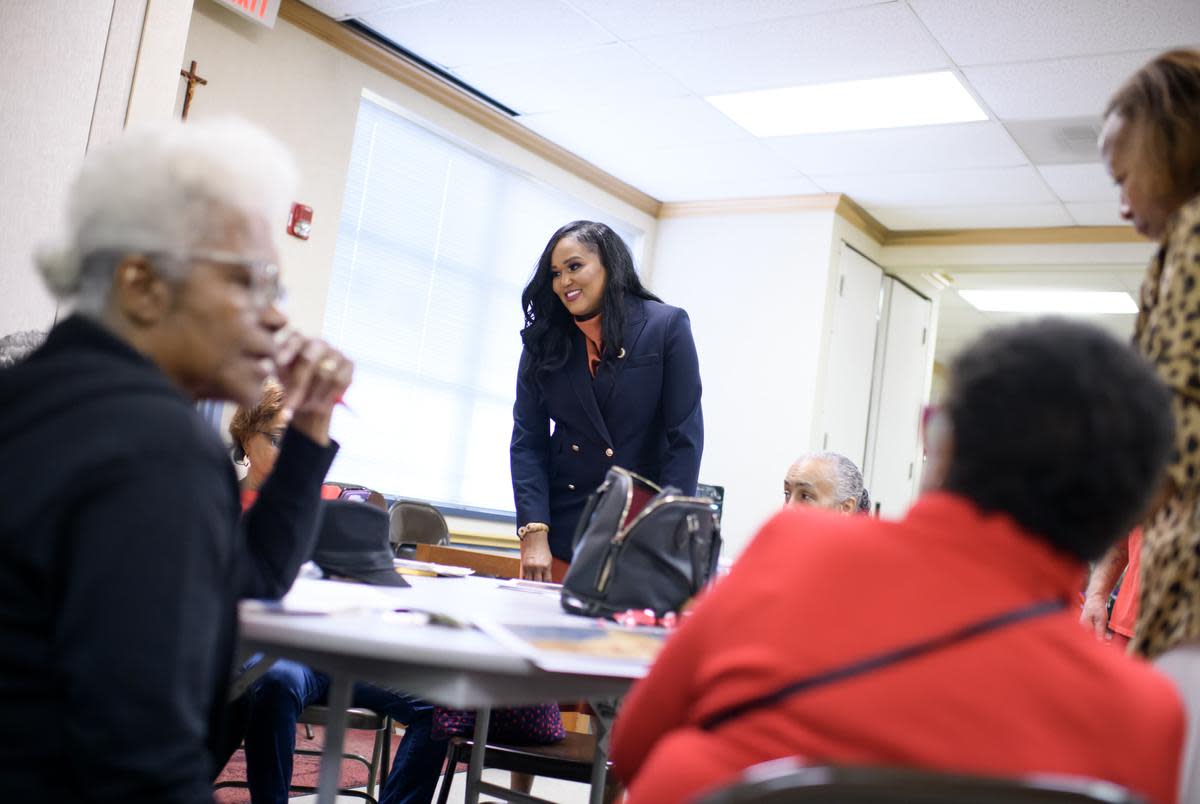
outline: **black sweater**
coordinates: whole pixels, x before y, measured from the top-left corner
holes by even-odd
[[[312,549],[320,485],[337,447],[322,448],[294,430],[286,435],[276,467],[254,506],[241,521],[236,477],[216,434],[157,366],[97,324],[76,316],[54,328],[44,346],[22,364],[0,372],[0,801],[212,802],[209,741],[216,738],[233,658],[238,598],[281,596]]]

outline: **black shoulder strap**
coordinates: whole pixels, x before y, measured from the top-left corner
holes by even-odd
[[[1047,600],[1005,612],[967,625],[948,633],[882,653],[794,681],[763,695],[726,707],[704,718],[698,725],[702,730],[712,730],[753,710],[775,704],[795,694],[858,676],[939,650],[1001,628],[1065,609],[1068,604],[1063,600]]]

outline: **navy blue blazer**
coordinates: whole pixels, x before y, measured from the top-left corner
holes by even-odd
[[[574,531],[588,497],[613,465],[624,467],[663,486],[672,485],[688,495],[695,495],[703,444],[701,388],[697,355],[687,313],[679,308],[635,297],[627,299],[622,358],[601,363],[594,379],[588,370],[585,338],[576,327],[567,363],[559,370],[543,376],[541,386],[524,375],[530,357],[527,350],[522,354],[518,377],[510,453],[511,471],[518,525],[540,521],[549,525],[552,555],[570,562]]]

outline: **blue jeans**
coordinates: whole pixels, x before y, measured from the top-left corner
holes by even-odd
[[[297,720],[306,705],[325,702],[330,678],[294,661],[280,660],[251,686],[247,693],[250,705],[245,740],[247,778],[253,804],[286,804],[292,774]],[[381,791],[380,804],[430,804],[446,753],[446,741],[431,739],[433,705],[395,691],[360,682],[353,689],[353,705],[368,708],[406,724],[405,735],[397,748],[393,764]]]

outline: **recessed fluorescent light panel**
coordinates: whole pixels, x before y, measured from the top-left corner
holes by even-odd
[[[987,120],[987,115],[951,71],[733,93],[707,97],[709,102],[757,137],[783,136],[969,122]]]
[[[958,294],[976,309],[986,312],[1077,315],[1090,314],[1137,314],[1138,308],[1132,297],[1126,292],[1033,289],[1027,290],[957,290]]]

